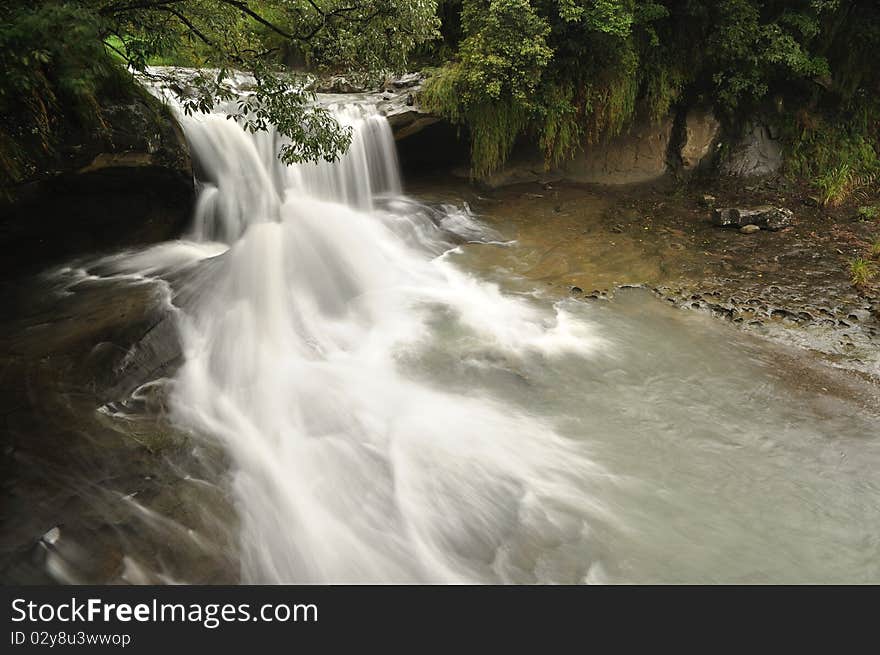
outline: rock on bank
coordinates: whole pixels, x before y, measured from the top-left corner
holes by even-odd
[[[189,151],[180,127],[168,109],[142,89],[136,88],[121,98],[99,98],[101,116],[90,126],[81,126],[72,121],[61,129],[57,145],[52,153],[39,157],[36,169],[28,178],[8,187],[0,204],[0,242],[5,270],[40,268],[64,256],[164,240],[179,235],[188,220],[194,196],[194,185]]]

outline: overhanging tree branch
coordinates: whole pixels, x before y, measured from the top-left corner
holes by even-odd
[[[136,2],[119,4],[110,4],[102,8],[99,13],[102,15],[110,15],[140,10],[160,9],[169,5],[178,4],[185,0],[144,0],[140,2]]]
[[[236,0],[219,0],[223,3],[236,8],[243,13],[280,35],[292,40],[298,40],[298,37],[286,31],[265,18],[250,8],[247,3]]]
[[[184,15],[171,7],[163,6],[161,9],[174,15],[197,37],[207,45],[212,46],[215,44],[205,35]]]

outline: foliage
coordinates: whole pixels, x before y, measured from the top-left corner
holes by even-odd
[[[106,56],[101,39],[95,34],[91,14],[78,4],[47,3],[34,8],[4,1],[0,6],[0,71],[0,117],[0,171],[8,178],[19,181],[34,173],[36,165],[35,159],[50,156],[54,146],[54,136],[63,115],[69,120],[84,122],[101,121],[102,117],[97,98],[98,94],[114,96],[130,91],[131,81]]]
[[[528,0],[493,0],[487,4],[466,3],[461,14],[461,23],[466,36],[458,48],[460,62],[447,66],[432,77],[421,99],[428,109],[444,114],[454,123],[467,125],[470,131],[472,160],[475,175],[483,177],[498,169],[509,156],[517,135],[525,128],[527,116],[536,108],[532,103],[541,71],[547,66],[552,54],[546,43],[549,27],[538,16]]]
[[[718,6],[716,28],[710,32],[707,51],[710,55],[715,95],[722,105],[732,108],[765,96],[778,79],[806,80],[830,74],[828,62],[822,55],[811,53],[810,44],[819,33],[822,14],[830,10],[832,3],[806,2],[768,2],[766,7],[752,0],[728,0]],[[773,20],[766,20],[768,14],[773,16]]]
[[[784,134],[788,149],[787,165],[790,172],[796,176],[810,180],[818,190],[824,204],[833,206],[841,204],[852,196],[869,198],[880,173],[880,144],[877,132],[877,122],[880,118],[880,106],[866,100],[860,106],[858,115],[845,111],[839,111],[829,116],[801,109],[787,121]]]
[[[638,118],[659,121],[679,101],[710,103],[728,127],[758,109],[778,114],[782,123],[802,110],[821,118],[822,131],[790,129],[787,140],[793,159],[802,163],[795,172],[814,178],[847,164],[854,177],[870,173],[877,153],[876,102],[880,72],[873,62],[880,43],[880,6],[864,0],[515,0],[448,0],[442,2],[444,53],[454,53],[441,73],[428,80],[425,97],[430,108],[471,130],[473,174],[479,177],[499,168],[518,137],[532,134],[543,150],[547,166],[559,164],[585,145],[624,132]],[[486,99],[505,105],[503,112],[487,117]],[[823,134],[835,137],[823,156]]]
[[[585,146],[627,131],[635,120],[661,121],[678,104],[708,103],[729,128],[758,110],[782,125],[791,173],[813,180],[832,203],[866,194],[880,169],[880,68],[874,64],[880,47],[880,4],[867,0],[457,0],[33,0],[0,0],[0,110],[0,171],[17,182],[28,178],[55,146],[59,132],[68,122],[102,124],[99,96],[132,93],[124,68],[160,77],[149,65],[164,63],[208,68],[185,101],[189,111],[205,111],[231,95],[228,77],[233,70],[253,71],[256,81],[253,93],[232,114],[251,130],[274,124],[291,140],[283,155],[286,161],[333,159],[347,144],[347,134],[324,114],[310,110],[311,98],[290,70],[341,71],[371,79],[406,68],[412,54],[439,64],[423,92],[423,104],[461,126],[471,140],[472,174],[482,178],[501,168],[522,136],[541,146],[547,167],[559,165]]]
[[[853,186],[853,172],[848,163],[844,163],[836,167],[832,168],[816,178],[816,185],[820,191],[821,195],[820,201],[823,206],[837,206],[843,203],[849,195]]]
[[[880,207],[869,205],[858,207],[857,214],[858,220],[867,221],[871,221],[880,217]]]
[[[534,101],[542,75],[553,54],[547,44],[550,27],[528,0],[493,0],[485,2],[474,2],[465,0],[459,11],[459,24],[452,32],[462,39],[457,45],[457,61],[451,62],[430,76],[420,99],[428,110],[445,115],[451,122],[469,127],[471,146],[472,174],[484,178],[501,167],[509,156],[517,137],[525,130],[532,115],[539,112],[550,114],[544,103]],[[570,90],[555,88],[555,104],[563,110],[554,114],[555,121],[542,137],[542,146],[551,151],[556,149],[556,141],[573,130],[579,137],[580,127],[571,118]]]
[[[422,100],[426,107],[470,129],[473,175],[482,178],[501,167],[509,155],[518,136],[530,130],[536,133],[548,166],[572,156],[583,142],[622,132],[635,110],[641,74],[634,42],[633,31],[664,13],[658,4],[641,3],[639,8],[656,7],[659,11],[639,11],[630,0],[601,0],[587,4],[573,0],[538,2],[527,0],[464,0],[461,12],[461,38],[455,60],[427,81]],[[654,84],[667,102],[673,85]]]
[[[288,139],[280,148],[279,157],[286,163],[325,160],[332,161],[350,145],[351,131],[339,125],[328,109],[314,105],[315,94],[289,76],[268,70],[257,61],[252,67],[253,86],[259,92],[239,95],[231,90],[226,81],[230,71],[203,69],[187,80],[190,94],[181,98],[181,105],[185,114],[204,113],[211,111],[217,102],[224,102],[228,112],[227,118],[235,119],[249,132],[265,131],[271,126]],[[175,89],[179,82],[175,72],[147,74],[164,82],[171,89]]]
[[[103,123],[99,98],[137,93],[129,71],[160,78],[164,74],[148,69],[149,64],[166,63],[211,67],[213,72],[201,75],[182,98],[188,111],[210,111],[216,102],[232,98],[229,78],[234,69],[254,72],[255,85],[233,114],[249,129],[265,129],[271,122],[290,142],[282,154],[286,162],[335,158],[347,146],[350,136],[328,113],[311,107],[313,98],[283,64],[299,62],[311,69],[334,70],[341,68],[376,77],[387,71],[403,71],[412,48],[436,36],[438,25],[435,0],[37,0],[26,4],[16,0],[0,0],[0,108],[3,118],[0,127],[0,169],[6,186],[31,178],[56,147],[62,132],[71,127],[101,127]]]
[[[857,287],[863,287],[870,283],[875,276],[876,272],[872,263],[861,256],[850,261],[849,267],[851,283]]]

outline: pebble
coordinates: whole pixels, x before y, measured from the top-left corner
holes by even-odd
[[[739,231],[743,234],[752,234],[757,232],[761,229],[759,226],[752,224],[741,227]]]
[[[60,528],[57,526],[49,530],[42,536],[42,540],[49,545],[53,545],[57,542],[60,537]]]

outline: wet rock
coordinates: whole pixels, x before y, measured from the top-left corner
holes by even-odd
[[[396,89],[409,89],[421,85],[424,79],[423,75],[419,72],[411,72],[403,75],[398,78],[390,80],[386,82],[386,89],[389,85]]]
[[[752,234],[760,231],[761,228],[758,226],[753,224],[749,224],[741,227],[739,231],[743,234]]]
[[[710,166],[714,151],[720,132],[720,123],[710,109],[690,109],[685,118],[681,145],[679,153],[682,166],[685,171],[692,171]]]
[[[796,316],[793,313],[785,309],[780,308],[776,308],[770,311],[770,317],[776,319],[783,320],[788,319],[792,319]]]
[[[420,73],[409,73],[399,78],[386,81],[383,95],[377,106],[380,112],[385,115],[394,134],[395,140],[403,140],[421,131],[425,128],[436,123],[440,122],[441,118],[423,110],[418,100],[418,94],[425,77]]]
[[[783,208],[774,208],[772,212],[768,212],[765,216],[766,228],[772,231],[780,230],[791,225],[794,217],[792,212],[790,210]]]
[[[772,135],[770,128],[761,122],[754,121],[747,124],[742,134],[732,145],[729,153],[720,166],[720,172],[725,175],[740,177],[757,177],[770,175],[778,171],[783,161],[781,144]]]
[[[46,532],[41,538],[42,541],[49,545],[54,545],[59,539],[61,535],[60,527],[56,526]]]
[[[672,136],[673,124],[672,117],[666,117],[658,123],[644,122],[635,124],[628,133],[589,146],[564,165],[563,174],[566,179],[576,182],[615,185],[647,182],[661,178],[668,172],[667,154]],[[543,168],[543,158],[540,158],[538,168]]]
[[[732,208],[721,208],[719,209],[715,209],[712,214],[712,221],[714,225],[721,227],[742,227],[739,210]]]
[[[177,328],[173,314],[168,312],[156,324],[151,327],[129,347],[125,355],[106,375],[99,386],[98,394],[105,402],[125,398],[141,385],[159,378],[173,374],[182,359],[182,351]]]
[[[5,253],[0,266],[19,270],[29,266],[42,268],[56,259],[106,248],[117,248],[166,240],[179,236],[189,220],[194,194],[192,166],[186,140],[175,118],[160,101],[139,87],[132,91],[98,98],[102,118],[91,127],[72,123],[58,128],[58,146],[50,153],[43,153],[37,169],[29,178],[20,181],[0,204],[0,245]]]
[[[317,93],[329,93],[327,94],[341,93],[345,94],[352,93],[361,93],[367,90],[363,83],[341,75],[334,75],[327,78],[320,79],[316,81],[312,88]]]
[[[741,228],[748,225],[752,225],[772,231],[778,230],[790,225],[793,220],[793,213],[788,209],[770,206],[762,206],[753,208],[717,208],[713,211],[712,218],[713,224],[720,227],[737,227]]]

